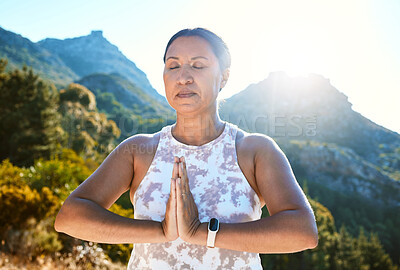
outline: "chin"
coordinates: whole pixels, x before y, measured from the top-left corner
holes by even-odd
[[[174,108],[177,113],[182,114],[198,114],[199,112],[199,108],[197,107],[185,105],[181,105]]]

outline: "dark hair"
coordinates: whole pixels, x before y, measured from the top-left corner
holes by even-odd
[[[185,29],[181,30],[171,37],[166,47],[163,60],[165,64],[166,58],[166,54],[169,48],[173,41],[179,37],[197,36],[202,38],[206,40],[210,45],[214,53],[218,59],[221,70],[225,70],[225,69],[230,67],[231,63],[231,58],[229,50],[225,42],[218,36],[212,32],[204,28],[196,28],[192,29]]]

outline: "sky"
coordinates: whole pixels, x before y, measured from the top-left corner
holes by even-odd
[[[207,28],[219,35],[228,45],[232,58],[232,62],[229,81],[221,93],[220,98],[227,98],[244,89],[249,85],[266,79],[270,72],[285,71],[291,76],[306,76],[310,73],[318,74],[328,79],[333,86],[348,97],[353,109],[374,122],[400,134],[400,0],[337,0],[333,1],[321,0],[240,1],[212,0],[193,1],[185,0],[160,0],[146,1],[140,0],[98,1],[0,0],[0,26],[7,30],[20,34],[34,42],[50,37],[62,39],[88,35],[93,30],[102,30],[105,38],[118,47],[120,51],[144,71],[153,87],[161,94],[165,96],[162,75],[164,65],[162,59],[167,42],[173,34],[184,28],[202,27]]]

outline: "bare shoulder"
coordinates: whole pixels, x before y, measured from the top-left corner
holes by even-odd
[[[265,204],[264,196],[261,191],[260,178],[257,179],[256,175],[257,171],[256,160],[257,162],[259,154],[268,152],[268,148],[273,144],[273,140],[266,135],[257,133],[249,133],[239,128],[238,129],[236,139],[236,147],[238,162],[241,169],[244,174],[250,185],[259,197],[262,206]],[[261,147],[264,150],[260,150]],[[260,165],[257,167],[261,167]]]
[[[160,135],[160,130],[159,132],[151,134],[136,134],[132,136],[129,137],[122,142],[120,143],[123,145],[123,149],[129,151],[133,158],[142,156],[153,152],[154,149],[156,149],[159,141]]]
[[[249,133],[241,131],[239,134],[242,147],[251,154],[253,158],[255,182],[262,197],[264,199],[270,215],[286,210],[303,209],[310,211],[310,207],[303,192],[296,179],[288,159],[285,154],[278,145],[273,138],[263,134],[255,133]]]
[[[243,150],[252,154],[255,159],[262,155],[264,156],[272,153],[275,151],[281,151],[274,139],[267,135],[259,133],[250,133],[245,131],[241,129],[238,129],[237,137],[236,141],[239,147]]]

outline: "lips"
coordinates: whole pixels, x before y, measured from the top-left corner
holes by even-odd
[[[177,95],[177,97],[182,98],[188,98],[193,96],[197,94],[196,93],[192,91],[184,90],[180,91]]]

